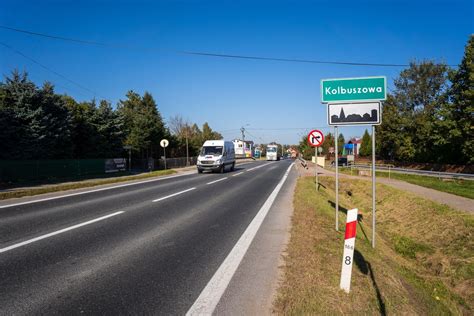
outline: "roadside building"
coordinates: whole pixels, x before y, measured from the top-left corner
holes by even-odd
[[[245,140],[245,142],[239,139],[234,139],[236,140],[233,140],[236,158],[249,158],[254,157],[254,142],[252,141]]]

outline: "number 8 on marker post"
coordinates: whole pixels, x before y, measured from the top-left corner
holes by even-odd
[[[341,274],[340,287],[342,289],[349,293],[350,289],[351,277],[353,261],[353,257],[355,245],[356,230],[358,211],[358,209],[347,210],[347,220],[346,224],[345,237],[343,257]]]

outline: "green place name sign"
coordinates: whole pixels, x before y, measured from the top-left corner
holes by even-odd
[[[386,77],[382,76],[378,77],[349,78],[329,79],[325,79],[321,80],[321,93],[322,103],[340,102],[367,101],[377,101],[386,100]]]

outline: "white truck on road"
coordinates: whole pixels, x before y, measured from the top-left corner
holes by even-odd
[[[275,161],[280,160],[280,154],[278,150],[278,145],[274,144],[268,144],[266,148],[266,159],[267,161],[271,160]]]
[[[231,141],[217,140],[208,140],[204,142],[199,155],[197,162],[197,167],[198,173],[202,173],[204,170],[217,171],[224,173],[228,167],[232,172],[235,167],[235,154],[234,145]]]

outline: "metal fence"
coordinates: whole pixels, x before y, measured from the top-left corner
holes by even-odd
[[[0,160],[0,184],[24,182],[38,182],[51,181],[65,179],[69,180],[89,178],[93,176],[104,176],[106,173],[106,159],[62,159],[60,160]],[[163,170],[165,167],[164,159],[132,159],[132,172],[139,172],[157,170]],[[166,158],[166,165],[166,169],[184,167],[188,165],[196,165],[197,161],[197,157],[189,157],[188,164],[186,162],[186,158]],[[128,159],[126,170],[129,170]]]
[[[0,183],[48,180],[67,178],[81,178],[105,173],[105,159],[82,159],[78,160],[68,159],[62,159],[60,160],[0,160]]]
[[[132,159],[132,171],[144,171],[161,170],[165,170],[165,163],[164,159],[156,159],[151,158],[147,159]],[[178,168],[183,167],[189,166],[196,165],[197,161],[197,157],[189,157],[188,164],[186,162],[186,157],[181,157],[177,158],[166,158],[166,169]]]

